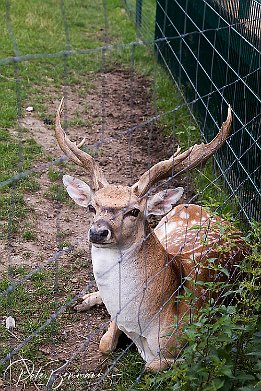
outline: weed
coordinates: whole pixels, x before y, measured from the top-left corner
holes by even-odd
[[[67,193],[62,185],[58,184],[54,184],[50,185],[48,190],[45,194],[46,198],[53,201],[62,202],[68,202],[69,200]]]
[[[48,170],[48,177],[50,180],[50,181],[54,182],[58,181],[61,177],[61,173],[57,171],[56,170],[55,168],[51,167]]]
[[[170,370],[149,379],[151,390],[160,387],[166,391],[175,389],[180,390],[203,391],[222,390],[239,390],[243,391],[259,389],[260,379],[260,357],[259,352],[261,347],[260,340],[261,325],[260,318],[259,282],[261,274],[260,264],[261,260],[260,253],[260,247],[261,227],[253,223],[252,228],[246,239],[251,249],[251,254],[247,256],[239,266],[243,278],[228,285],[223,297],[233,296],[233,305],[214,305],[213,301],[200,309],[196,319],[193,323],[187,322],[183,329],[183,339],[186,343],[181,356],[175,362]],[[210,288],[215,291],[219,287],[215,282]]]
[[[70,128],[71,127],[75,127],[75,126],[83,128],[83,127],[90,128],[91,126],[91,122],[87,121],[82,119],[81,116],[76,113],[75,114],[76,117],[74,119],[68,120],[66,122],[66,126]]]
[[[144,363],[137,351],[136,351],[131,348],[125,352],[120,359],[117,364],[112,370],[106,377],[103,384],[104,388],[109,390],[114,389],[117,391],[121,391],[128,390],[133,384],[134,379],[136,379],[142,371]],[[120,351],[115,355],[113,356],[113,360],[115,360],[123,353]],[[138,390],[140,388],[134,388],[134,390]]]
[[[26,229],[22,234],[22,238],[27,241],[33,241],[37,240],[37,234],[33,231],[30,229]]]
[[[40,185],[37,179],[32,176],[28,177],[30,178],[26,178],[19,182],[19,189],[23,190],[27,192],[34,193],[40,190]]]
[[[18,232],[21,226],[21,220],[25,217],[27,213],[30,209],[26,204],[22,194],[15,192],[9,193],[5,193],[1,195],[0,200],[0,220],[3,220],[7,222],[4,226],[4,233],[9,235],[13,235]]]
[[[61,243],[60,241],[59,247],[60,249],[64,249],[69,247],[70,246],[70,242],[66,241],[62,241]]]

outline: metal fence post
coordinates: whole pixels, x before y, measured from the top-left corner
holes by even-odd
[[[141,26],[142,22],[142,4],[143,0],[136,0],[136,27],[138,30]]]
[[[250,5],[251,1],[252,0],[240,0],[239,3],[238,19],[239,18],[245,19],[249,18]]]

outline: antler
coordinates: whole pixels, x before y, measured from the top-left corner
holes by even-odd
[[[55,135],[58,143],[63,152],[67,155],[66,156],[76,164],[81,166],[89,172],[92,177],[94,190],[96,190],[104,186],[108,183],[102,171],[98,165],[90,155],[79,148],[84,144],[85,138],[78,146],[70,140],[63,129],[61,125],[61,115],[63,108],[63,104],[64,98],[62,98],[59,107],[57,111],[55,125]]]
[[[174,174],[191,170],[211,157],[224,143],[229,134],[232,120],[231,108],[229,104],[227,118],[216,137],[208,144],[203,143],[198,145],[196,144],[183,153],[180,153],[180,148],[178,148],[175,154],[169,159],[158,163],[145,172],[140,178],[132,187],[133,190],[137,195],[142,196],[156,183],[160,180],[171,176]]]

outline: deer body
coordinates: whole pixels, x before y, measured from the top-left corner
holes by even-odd
[[[192,288],[199,297],[197,307],[202,304],[202,288],[196,288],[191,285],[189,278],[196,280],[199,276],[204,281],[210,281],[216,272],[207,273],[204,264],[208,258],[217,256],[217,249],[209,251],[210,245],[219,243],[217,231],[213,224],[220,223],[220,218],[210,219],[208,213],[195,205],[180,205],[172,209],[184,193],[182,188],[164,190],[152,196],[147,195],[148,190],[161,179],[168,177],[173,174],[190,170],[209,158],[225,141],[229,133],[232,118],[230,107],[227,118],[217,136],[208,144],[195,145],[181,154],[180,149],[169,159],[158,163],[142,175],[132,187],[112,185],[108,183],[101,170],[92,157],[71,142],[61,127],[60,118],[62,107],[62,102],[56,115],[56,137],[61,148],[72,161],[85,168],[92,175],[93,183],[92,189],[84,181],[65,175],[62,179],[70,196],[79,205],[89,209],[93,216],[93,221],[89,230],[89,239],[92,245],[92,259],[94,275],[99,292],[90,294],[86,299],[90,300],[89,305],[103,301],[111,317],[111,323],[108,330],[101,339],[100,350],[105,353],[115,349],[121,329],[135,343],[149,370],[156,371],[166,368],[174,358],[178,346],[177,335],[181,332],[185,317],[189,313],[190,307],[186,301],[175,300],[184,285]],[[150,214],[155,215],[165,215],[154,231],[149,226],[147,218]],[[208,230],[212,233],[206,241],[205,237]],[[192,227],[200,224],[202,229]],[[230,257],[223,256],[222,262]]]
[[[232,264],[240,260],[244,255],[244,251],[247,251],[244,241],[241,237],[241,233],[234,228],[230,226],[230,223],[216,215],[212,215],[205,209],[198,205],[190,204],[182,204],[177,206],[164,217],[155,229],[155,233],[162,244],[173,257],[177,256],[181,259],[184,276],[191,276],[192,278],[204,281],[210,281],[214,279],[214,272],[210,271],[208,260],[216,260],[215,264],[231,269]],[[223,234],[227,231],[226,235]]]
[[[150,254],[150,243],[146,242],[139,247],[131,248],[124,251],[120,251],[113,249],[105,251],[92,245],[92,257],[93,269],[96,282],[103,301],[112,319],[114,319],[119,329],[125,333],[128,337],[134,341],[141,355],[146,362],[150,362],[157,357],[161,349],[158,336],[159,316],[163,325],[169,326],[170,323],[166,322],[164,318],[169,318],[167,313],[169,308],[173,321],[172,310],[172,303],[166,304],[166,302],[173,292],[174,285],[174,274],[165,272],[164,277],[164,286],[161,273],[164,266],[160,263],[155,262],[155,267],[148,271],[146,265],[151,257],[155,261],[162,259],[161,254]],[[101,262],[106,265],[102,272],[100,268]],[[161,299],[155,302],[155,295]],[[153,234],[150,242],[156,239]],[[154,281],[148,284],[148,280],[152,280],[154,276]],[[165,307],[161,312],[160,309],[165,303]],[[163,252],[161,246],[158,252]],[[146,257],[141,255],[146,253]],[[155,278],[158,272],[159,276]]]

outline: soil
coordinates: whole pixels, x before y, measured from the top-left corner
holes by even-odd
[[[86,144],[95,155],[109,182],[130,185],[134,183],[144,171],[157,162],[172,155],[177,146],[174,138],[164,136],[162,131],[155,121],[144,127],[138,126],[155,115],[152,103],[150,80],[122,69],[106,73],[99,73],[91,76],[93,89],[84,96],[78,86],[66,87],[66,97],[65,116],[68,122],[67,132],[71,140],[79,142],[84,136]],[[68,202],[62,203],[53,201],[46,197],[51,182],[46,171],[39,176],[40,190],[34,193],[27,193],[25,199],[32,212],[25,223],[33,228],[38,240],[28,241],[17,238],[9,246],[2,244],[2,269],[9,265],[27,265],[31,268],[38,266],[56,252],[59,239],[72,244],[78,238],[86,235],[89,224],[89,217],[85,210]],[[52,363],[52,369],[59,367],[86,342],[86,347],[76,355],[66,370],[72,372],[77,369],[78,373],[99,374],[104,373],[113,360],[113,356],[106,358],[99,353],[98,344],[103,330],[95,335],[96,331],[108,321],[108,315],[103,305],[83,313],[75,313],[71,308],[61,316],[62,332],[62,343],[50,343],[42,346],[41,351]],[[89,281],[94,285],[88,243],[85,237],[73,252],[59,260],[59,267],[68,268],[73,272],[68,283],[71,295],[81,292]],[[54,137],[53,126],[48,119],[40,121],[34,112],[27,114],[26,110],[22,125],[29,130],[29,136],[33,137],[53,159],[62,156]],[[168,182],[168,187],[184,186],[185,190],[183,201],[190,198],[193,193],[193,189],[188,178],[184,177]],[[54,114],[58,106],[61,93],[54,89],[47,92],[55,97],[48,105],[49,116],[54,119]],[[69,165],[59,168],[61,172],[71,174],[88,181],[88,176],[79,168]],[[57,300],[65,298],[57,292]],[[79,118],[81,126],[77,125]]]

